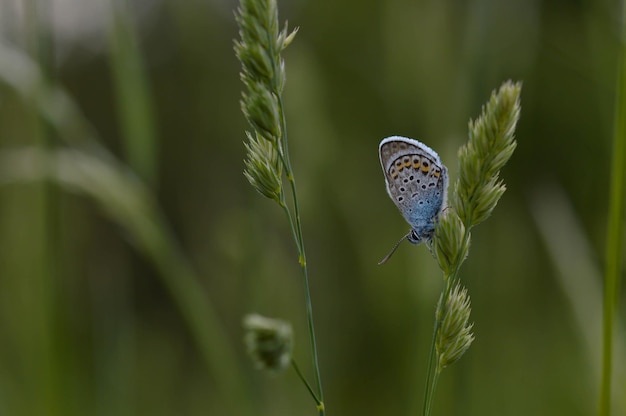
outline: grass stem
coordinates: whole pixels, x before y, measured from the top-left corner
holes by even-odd
[[[299,265],[300,263],[304,286],[307,317],[307,322],[313,367],[315,373],[315,377],[318,393],[318,397],[316,399],[320,416],[324,414],[324,402],[316,339],[314,326],[313,311],[305,249],[300,216],[295,179],[291,166],[290,157],[287,151],[287,128],[282,97],[279,95],[278,99],[280,111],[283,136],[283,146],[282,148],[285,152],[281,157],[290,186],[292,197],[295,221],[290,216],[289,220],[294,232],[294,238],[298,251]],[[289,210],[286,211],[289,216]]]
[[[603,317],[603,335],[602,372],[599,399],[598,416],[609,416],[611,412],[611,384],[613,360],[613,337],[615,322],[615,311],[617,307],[620,282],[619,278],[621,267],[621,257],[623,242],[624,181],[626,169],[626,65],[624,61],[626,54],[626,29],[622,20],[622,31],[619,41],[617,86],[611,168],[611,179],[609,201],[609,210],[607,228],[607,240],[605,264],[605,283]],[[626,9],[622,1],[622,19],[626,18]]]

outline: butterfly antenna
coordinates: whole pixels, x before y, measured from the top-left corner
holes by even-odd
[[[404,236],[395,244],[391,250],[378,264],[379,265],[385,264],[391,257],[394,253],[402,241],[403,241],[408,238],[408,237],[411,233],[410,231],[408,234]]]

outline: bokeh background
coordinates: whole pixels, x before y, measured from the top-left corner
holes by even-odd
[[[295,356],[304,372],[311,375],[302,281],[288,224],[279,208],[253,191],[242,174],[246,123],[240,111],[239,65],[233,52],[235,0],[3,0],[0,4],[0,185],[0,415],[314,415],[314,404],[292,370],[272,375],[255,370],[245,351],[241,321],[245,313],[256,312],[291,321],[295,331]],[[492,217],[474,230],[471,251],[460,273],[472,299],[475,342],[462,360],[443,372],[435,400],[434,415],[587,415],[596,412],[601,340],[601,276],[606,224],[617,56],[618,4],[613,1],[444,0],[327,1],[279,0],[280,18],[301,29],[285,55],[288,81],[285,95],[291,152],[298,185],[328,415],[420,415],[435,307],[442,277],[426,248],[403,245],[385,267],[376,265],[408,227],[386,194],[376,148],[381,139],[394,134],[418,138],[438,152],[456,179],[456,151],[466,140],[468,119],[477,117],[492,91],[506,80],[523,81],[521,119],[517,130],[518,148],[501,174],[508,188]],[[624,412],[623,346],[617,342],[615,416]]]

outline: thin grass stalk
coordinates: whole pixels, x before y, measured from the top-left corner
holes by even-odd
[[[322,403],[322,401],[317,395],[313,388],[307,380],[299,368],[296,362],[292,358],[291,363],[294,370],[309,392],[309,394],[315,398],[316,402],[321,403]]]
[[[439,320],[435,320],[434,330],[433,331],[427,369],[426,384],[423,403],[423,407],[422,411],[423,415],[428,415],[431,413],[432,405],[432,400],[434,396],[434,391],[436,387],[436,370],[434,369],[436,357],[436,335],[439,328]]]
[[[431,394],[430,394],[426,403],[426,413],[427,415],[431,414],[433,402],[434,400],[434,393],[436,390],[440,374],[442,373],[436,369],[435,368],[430,385],[430,390]]]
[[[626,31],[626,4],[621,2],[622,12],[621,31],[618,45],[618,68],[615,111],[611,168],[611,176],[607,230],[607,241],[605,263],[605,281],[604,294],[602,372],[599,397],[598,416],[607,416],[611,415],[611,399],[613,360],[613,342],[615,322],[615,312],[617,308],[620,290],[620,274],[622,262],[621,256],[623,244],[624,176],[626,172]]]
[[[288,139],[286,119],[284,112],[284,107],[281,94],[277,93],[282,134],[281,149],[279,156],[289,183],[292,196],[293,216],[284,198],[284,193],[281,189],[279,204],[283,209],[287,217],[298,252],[298,260],[301,268],[305,293],[305,297],[307,317],[307,325],[311,352],[312,364],[314,370],[317,390],[317,394],[314,393],[309,384],[302,376],[294,361],[294,367],[315,401],[320,415],[323,416],[325,412],[323,392],[315,332],[314,325],[313,311],[305,249],[298,201],[296,184],[288,151]]]
[[[281,158],[289,181],[293,197],[294,215],[292,215],[284,200],[284,195],[281,190],[281,194],[279,204],[283,209],[288,220],[297,249],[299,262],[303,276],[303,282],[305,290],[305,297],[307,317],[307,326],[311,351],[312,363],[315,374],[317,393],[313,391],[309,383],[305,379],[294,361],[292,363],[294,368],[317,404],[320,415],[324,415],[324,403],[323,394],[314,326],[312,301],[311,298],[307,264],[301,225],[296,194],[296,187],[295,180],[291,171],[288,155],[284,159],[281,154]],[[286,135],[286,126],[284,125],[283,130]]]
[[[291,166],[290,157],[288,151],[288,141],[286,121],[282,97],[279,95],[278,101],[281,112],[281,119],[283,135],[283,148],[285,152],[283,160],[286,175],[290,185],[294,210],[295,222],[295,232],[294,239],[298,249],[299,263],[301,267],[305,292],[307,317],[307,321],[312,359],[317,388],[317,394],[316,399],[320,415],[324,415],[324,398],[320,370],[314,324],[312,301],[308,276],[308,270],[301,223],[295,178]]]
[[[423,414],[425,416],[431,415],[432,410],[432,406],[440,372],[435,363],[438,357],[436,350],[436,337],[441,324],[441,320],[435,319],[435,326],[432,337],[426,381],[427,379],[427,384],[424,395]],[[462,263],[458,263],[451,274],[444,277],[444,286],[440,300],[440,304],[445,305],[449,298],[451,290],[459,281],[458,273]],[[470,233],[470,227],[465,228],[464,239],[469,245]]]

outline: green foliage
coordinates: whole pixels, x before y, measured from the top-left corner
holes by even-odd
[[[457,209],[444,211],[432,252],[402,246],[384,269],[374,265],[404,222],[386,195],[375,150],[381,138],[393,134],[420,138],[436,149],[450,170],[450,194],[460,173],[456,150],[467,140],[467,115],[476,114],[494,87],[507,78],[524,79],[524,111],[517,128],[519,145],[499,176],[508,187],[488,221],[471,231],[471,252],[459,274],[472,299],[470,323],[477,340],[439,380],[433,414],[538,416],[595,414],[602,372],[602,255],[609,247],[619,265],[625,257],[606,239],[608,228],[618,237],[620,227],[607,226],[609,192],[619,191],[619,175],[611,173],[614,125],[626,113],[616,108],[616,66],[620,45],[615,28],[616,4],[556,2],[474,2],[394,0],[365,5],[361,2],[280,2],[282,18],[301,26],[296,42],[283,51],[289,77],[282,84],[283,108],[289,119],[290,155],[298,181],[299,203],[311,276],[321,369],[331,415],[411,415],[420,414],[433,316],[442,281],[436,278],[440,265],[448,275],[468,250]],[[315,413],[309,396],[290,369],[276,378],[258,372],[247,357],[240,317],[252,310],[290,319],[295,332],[293,352],[307,378],[315,371],[307,353],[306,316],[298,274],[300,254],[290,243],[290,225],[267,198],[259,198],[242,173],[248,157],[246,129],[257,135],[241,115],[239,63],[233,55],[232,39],[238,37],[231,2],[116,0],[127,30],[116,35],[109,2],[28,0],[4,7],[0,57],[0,413],[10,415],[237,415],[274,416]],[[622,291],[613,284],[614,316],[611,370],[613,391],[623,391],[623,321],[617,299]],[[286,205],[294,213],[287,173],[277,153]],[[610,404],[613,415],[625,414],[626,396],[614,393]],[[281,39],[282,21],[276,20],[275,33]],[[137,135],[152,132],[152,143]],[[116,55],[111,40],[121,40]]]

